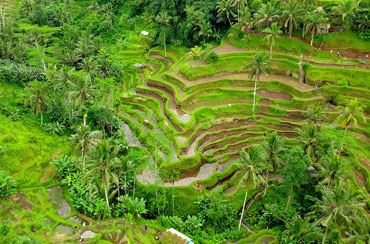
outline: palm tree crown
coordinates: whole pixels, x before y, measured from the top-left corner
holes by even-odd
[[[108,196],[111,184],[114,183],[117,185],[119,183],[117,175],[112,171],[120,166],[121,161],[117,158],[118,148],[113,146],[110,140],[101,140],[97,146],[96,150],[92,151],[88,158],[87,163],[87,167],[89,170],[85,177],[90,178],[96,179],[100,182],[99,184],[100,188],[104,193],[106,200],[108,207],[109,205],[109,198]]]
[[[272,58],[272,49],[275,44],[276,39],[280,37],[278,36],[283,33],[282,32],[277,24],[278,23],[273,23],[272,22],[271,27],[272,28],[268,27],[266,29],[262,31],[267,34],[264,39],[268,41],[270,44],[270,58]]]
[[[289,28],[289,35],[291,38],[292,31],[296,28],[298,27],[298,22],[300,18],[302,11],[301,6],[298,1],[292,1],[292,0],[287,3],[283,5],[282,20],[283,18],[285,28]]]

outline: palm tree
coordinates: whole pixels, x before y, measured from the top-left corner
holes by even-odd
[[[240,9],[243,9],[244,10],[247,4],[247,0],[232,0],[232,6],[235,7],[237,6],[238,18],[238,23],[240,23]]]
[[[108,196],[111,184],[114,183],[118,186],[119,183],[117,175],[112,171],[120,166],[121,161],[117,158],[118,148],[113,146],[110,140],[103,140],[98,143],[96,150],[92,151],[90,155],[88,155],[87,160],[87,167],[89,170],[85,177],[88,178],[98,179],[100,188],[104,193],[107,205],[109,206],[109,198]]]
[[[299,20],[302,13],[302,10],[300,5],[298,1],[296,1],[290,0],[289,2],[283,5],[282,19],[284,22],[284,26],[285,28],[289,28],[289,37],[291,37],[292,31],[296,28],[298,27],[298,20]]]
[[[246,68],[250,68],[249,78],[255,81],[254,91],[253,108],[253,112],[255,111],[256,91],[257,86],[257,82],[262,74],[266,74],[269,68],[268,61],[268,56],[264,54],[256,54],[253,60]]]
[[[283,138],[278,136],[276,131],[272,132],[267,132],[261,145],[267,156],[267,162],[271,165],[272,165],[274,173],[276,174],[281,161],[280,155],[284,150],[284,145],[286,140]]]
[[[318,133],[316,128],[317,126],[313,123],[306,125],[301,129],[297,129],[298,137],[297,139],[303,144],[303,149],[308,156],[310,156],[314,164],[316,162],[317,158],[316,154],[316,150],[319,145],[318,144]]]
[[[88,7],[89,10],[94,13],[94,17],[96,21],[96,13],[100,10],[100,6],[99,5],[96,1],[92,1],[91,5]]]
[[[94,46],[94,37],[95,36],[84,33],[78,40],[76,47],[74,51],[75,55],[76,55],[83,58],[91,56],[92,52],[93,54]]]
[[[304,114],[307,118],[308,121],[313,123],[316,125],[321,122],[326,120],[326,116],[323,110],[324,109],[322,105],[318,105],[314,104],[315,105],[309,105],[307,110]]]
[[[43,122],[43,115],[47,101],[47,97],[48,91],[47,84],[36,80],[32,82],[31,82],[26,89],[28,90],[29,94],[28,100],[25,102],[30,105],[34,111],[36,115],[40,114],[40,126],[42,126]]]
[[[308,22],[306,26],[306,32],[311,31],[311,45],[312,47],[313,43],[315,33],[320,33],[322,26],[328,22],[328,19],[324,16],[327,14],[323,11],[315,11],[308,16]]]
[[[364,116],[364,109],[363,107],[356,98],[352,100],[351,100],[349,104],[345,107],[339,106],[336,108],[343,111],[341,115],[339,115],[337,119],[342,125],[346,132],[349,126],[351,125],[355,127],[357,126],[359,121],[361,121],[366,122],[366,118]]]
[[[240,230],[241,225],[244,214],[247,197],[249,189],[254,189],[261,184],[267,184],[262,176],[262,172],[266,167],[265,160],[266,156],[265,154],[258,145],[252,145],[247,153],[245,150],[241,151],[241,161],[237,165],[242,175],[239,185],[246,184],[246,189],[243,206],[240,220],[238,229]]]
[[[334,182],[338,182],[342,179],[348,178],[350,174],[348,170],[349,161],[344,158],[340,157],[339,153],[338,152],[334,150],[329,153],[329,154],[324,156],[319,162],[318,167],[319,170],[318,175],[321,179],[321,183],[327,186],[325,187],[329,190],[331,189]]]
[[[86,75],[81,78],[79,78],[74,81],[72,81],[68,82],[70,91],[69,90],[68,95],[69,99],[73,99],[76,107],[79,103],[83,108],[85,104],[85,101],[91,98],[93,94],[93,87],[91,83],[91,77],[90,75]]]
[[[278,18],[278,15],[276,13],[276,7],[270,2],[266,3],[268,4],[262,4],[262,5],[254,15],[257,21],[257,24],[261,26],[266,26],[266,27],[270,26],[270,24]]]
[[[234,17],[237,15],[232,11],[233,4],[233,0],[220,0],[217,4],[216,8],[218,13],[217,17],[219,17],[224,14],[225,14],[230,25],[231,26],[232,24],[230,19],[230,15]]]
[[[334,224],[341,226],[345,225],[350,228],[350,222],[355,218],[360,215],[359,211],[365,204],[360,200],[360,196],[358,192],[352,193],[348,183],[346,187],[340,183],[336,188],[332,190],[327,189],[321,185],[321,190],[322,198],[313,198],[309,196],[308,197],[315,202],[315,205],[311,207],[312,211],[310,215],[316,216],[319,215],[318,219],[315,221],[314,226],[322,225],[326,229],[322,240],[322,244],[325,244],[326,237],[328,233],[330,227]]]
[[[342,29],[344,29],[344,27],[346,19],[347,19],[353,16],[358,5],[357,5],[356,1],[348,0],[344,0],[346,1],[341,1],[337,6],[333,7],[333,10],[340,15],[341,15],[342,19]]]
[[[266,40],[270,43],[270,58],[272,58],[272,49],[275,44],[276,39],[280,37],[278,36],[283,33],[282,32],[277,24],[278,23],[272,23],[271,26],[271,28],[267,27],[263,32],[268,34],[263,38]]]
[[[173,17],[169,16],[168,12],[164,11],[162,11],[155,19],[158,23],[162,25],[163,38],[165,54],[165,57],[167,57],[166,46],[166,33],[165,26],[169,26],[172,18]]]
[[[213,31],[212,26],[209,22],[203,21],[199,26],[200,29],[198,35],[203,38],[204,43],[206,42],[206,38],[208,38],[212,36]]]
[[[317,5],[316,0],[303,0],[303,2],[304,2],[306,6],[305,7],[305,13],[303,23],[303,25],[302,38],[306,37],[305,36],[305,34],[306,30],[305,32],[307,17],[308,12],[309,14],[309,10],[308,8],[310,3],[311,3],[315,2]]]
[[[90,150],[95,149],[98,143],[98,141],[102,139],[102,133],[99,131],[91,131],[89,126],[81,125],[76,128],[75,132],[76,133],[72,135],[70,139],[71,143],[75,145],[76,149],[81,153],[81,157],[83,164],[83,171],[85,171],[86,165],[85,167],[86,161],[86,155]]]
[[[176,170],[173,170],[169,172],[169,176],[170,182],[171,180],[173,185],[172,190],[172,214],[174,217],[174,209],[175,203],[174,204],[175,195],[175,191],[174,193],[175,187],[175,181],[179,179],[180,173],[180,172]]]
[[[313,224],[309,222],[310,218],[305,218],[303,219],[299,216],[294,216],[293,219],[286,221],[285,227],[284,234],[285,235],[289,236],[291,240],[295,240],[300,242],[298,243],[307,243],[304,241],[308,240],[312,241],[316,241],[320,240],[321,235],[317,227],[313,227]]]

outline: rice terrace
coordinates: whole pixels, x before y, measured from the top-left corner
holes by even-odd
[[[80,243],[113,244],[133,243],[146,244],[282,243],[291,244],[337,243],[370,244],[370,0],[56,0],[1,0],[0,5],[0,244]]]

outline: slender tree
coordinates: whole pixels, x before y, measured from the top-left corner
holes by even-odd
[[[173,170],[169,172],[171,174],[169,175],[170,181],[171,181],[173,185],[172,190],[172,215],[174,216],[175,200],[175,181],[179,179],[180,173],[180,172],[176,170]]]
[[[221,1],[217,2],[217,7],[216,5],[217,13],[218,13],[217,17],[221,17],[224,13],[225,14],[230,25],[231,26],[232,24],[230,18],[230,16],[236,17],[236,15],[233,11],[233,0],[219,0]]]
[[[334,11],[339,14],[342,18],[342,27],[344,30],[344,27],[346,20],[350,19],[355,13],[356,10],[358,6],[356,1],[348,0],[343,0],[345,1],[340,1],[338,5],[333,7],[333,11]]]
[[[325,232],[322,240],[322,244],[325,244],[326,238],[329,230],[332,225],[335,224],[342,226],[350,227],[351,220],[352,220],[360,215],[360,209],[365,205],[360,199],[360,195],[356,192],[357,193],[352,193],[349,185],[345,186],[343,184],[339,184],[335,189],[331,190],[326,189],[325,187],[321,186],[321,190],[322,198],[313,198],[309,196],[309,198],[315,202],[315,205],[311,207],[312,211],[310,214],[314,216],[319,215],[319,218],[315,221],[314,226],[321,225],[325,227]]]
[[[248,68],[250,69],[249,78],[255,81],[254,91],[253,108],[253,114],[255,110],[256,95],[257,83],[257,82],[262,74],[266,74],[268,71],[269,67],[268,63],[269,59],[267,55],[263,54],[256,54],[253,60],[246,68]]]
[[[248,190],[257,188],[261,184],[267,184],[262,176],[262,172],[266,167],[265,160],[266,156],[263,150],[257,145],[253,145],[247,152],[245,150],[241,152],[241,161],[237,165],[239,168],[242,175],[239,185],[246,185],[246,190],[243,205],[241,216],[238,229],[240,230],[241,225],[244,214],[248,193]]]
[[[40,126],[44,125],[43,124],[43,113],[44,113],[47,102],[48,95],[48,91],[47,84],[36,80],[32,82],[31,82],[26,89],[28,90],[29,94],[28,100],[26,100],[26,103],[30,105],[35,113],[36,115],[40,114]]]
[[[104,193],[107,205],[109,206],[109,193],[112,182],[118,186],[119,182],[118,183],[118,178],[114,170],[120,167],[120,160],[117,158],[118,148],[114,147],[110,140],[103,140],[98,143],[96,150],[92,151],[87,158],[87,165],[88,171],[85,177],[88,178],[97,179],[99,182],[99,187]]]
[[[304,114],[307,118],[307,121],[314,123],[315,125],[319,124],[327,119],[327,118],[324,112],[324,108],[321,104],[319,105],[313,104],[315,105],[309,105],[306,112],[304,112]]]
[[[317,150],[319,146],[318,139],[319,141],[319,136],[316,128],[317,126],[313,123],[306,125],[301,129],[296,129],[298,135],[298,139],[301,144],[303,145],[303,149],[306,154],[312,159],[313,163],[315,163],[317,159],[316,150]]]
[[[70,99],[74,100],[75,106],[79,105],[84,108],[86,100],[92,98],[94,89],[93,88],[90,75],[86,75],[81,78],[74,80],[68,82],[69,86],[69,91],[67,92],[69,99]]]
[[[289,37],[291,37],[292,31],[298,27],[299,20],[302,13],[301,5],[300,5],[298,1],[290,0],[290,1],[282,6],[283,11],[282,14],[282,19],[284,22],[284,27],[289,29]]]
[[[264,39],[268,41],[270,44],[270,58],[272,58],[272,55],[273,47],[275,44],[276,39],[280,37],[278,36],[283,33],[282,32],[277,24],[278,23],[273,23],[272,22],[271,27],[272,28],[268,27],[266,29],[262,31],[267,34]]]
[[[162,11],[155,19],[162,27],[163,37],[164,47],[165,53],[165,57],[167,57],[166,42],[166,31],[165,27],[170,25],[170,24],[172,17],[166,11]]]
[[[76,127],[75,134],[71,135],[70,141],[74,144],[76,148],[81,154],[81,158],[83,165],[83,171],[85,171],[86,167],[86,155],[90,150],[95,149],[98,144],[98,143],[102,138],[102,133],[99,131],[91,131],[89,126],[83,125]]]
[[[281,162],[281,154],[284,150],[285,139],[281,137],[278,136],[276,131],[272,132],[267,132],[261,145],[267,156],[267,162],[271,165],[272,165],[274,173],[275,175],[277,172],[277,170]]]
[[[311,31],[311,43],[310,41],[311,46],[313,45],[314,37],[315,34],[320,34],[320,32],[323,27],[323,26],[327,24],[328,20],[325,16],[326,16],[326,13],[322,10],[323,11],[320,10],[316,11],[312,12],[314,13],[309,14],[308,18],[308,22],[306,26],[306,32]]]
[[[254,15],[254,16],[256,19],[259,26],[267,27],[271,25],[278,17],[276,10],[276,7],[271,3],[273,2],[269,2],[265,4],[262,4],[261,9],[260,7]]]
[[[357,126],[359,121],[362,122],[360,121],[366,122],[366,119],[364,115],[364,109],[363,107],[356,98],[352,100],[351,100],[349,104],[345,107],[339,106],[336,108],[343,111],[338,117],[337,119],[345,130],[345,132],[347,131],[348,127],[352,125],[353,127]]]

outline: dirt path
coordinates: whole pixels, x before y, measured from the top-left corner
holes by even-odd
[[[239,79],[250,80],[249,75],[249,73],[240,73],[240,74],[224,72],[220,73],[217,76],[199,78],[194,80],[189,80],[184,76],[180,74],[171,71],[170,75],[171,75],[178,79],[183,81],[187,86],[192,86],[198,84],[214,81],[222,79]],[[289,77],[277,75],[261,75],[260,78],[261,81],[267,81],[276,80],[294,87],[295,88],[302,91],[306,91],[313,90],[314,88],[310,86],[300,83],[289,78]]]
[[[236,47],[230,44],[229,42],[225,41],[224,45],[220,48],[215,51],[215,53],[219,55],[219,54],[230,53],[244,52],[248,52],[249,51],[248,49],[244,49]]]
[[[216,48],[218,47],[215,45],[213,46],[212,46],[210,50],[207,52],[206,50],[203,54],[200,60],[198,61],[193,62],[188,65],[195,66],[208,65],[205,62],[205,56],[210,53]]]
[[[206,164],[202,165],[197,173],[192,177],[186,177],[182,178],[179,180],[174,182],[174,186],[187,186],[191,184],[196,181],[207,179],[213,172],[216,166],[215,162],[210,164]],[[153,170],[152,170],[147,167],[143,169],[142,173],[137,175],[137,180],[143,184],[154,184],[156,181],[156,179],[159,179],[159,175]],[[171,182],[167,182],[162,185],[162,186],[167,187],[173,187],[173,183]]]

